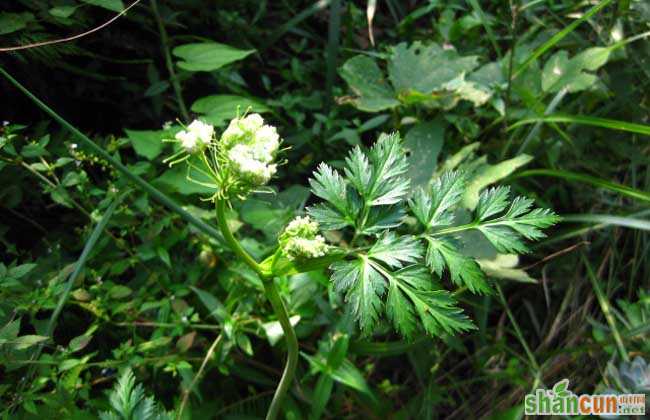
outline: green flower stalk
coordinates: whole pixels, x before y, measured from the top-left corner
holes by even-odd
[[[267,271],[242,247],[231,231],[226,220],[226,210],[233,198],[244,198],[252,192],[261,191],[278,169],[275,161],[281,142],[275,127],[265,124],[260,114],[251,114],[233,119],[217,141],[214,127],[197,119],[175,135],[174,139],[166,140],[180,145],[179,150],[164,161],[171,165],[186,161],[188,180],[213,188],[215,192],[209,199],[215,203],[219,228],[232,252],[258,274],[264,285],[265,293],[283,330],[287,347],[287,363],[267,415],[267,419],[275,419],[280,411],[281,405],[295,375],[299,351],[297,339],[285,305],[274,283],[275,273]],[[318,225],[307,218],[299,218],[287,227],[281,245],[276,254],[284,254],[290,259],[303,257],[307,258],[324,255],[326,248],[323,237],[317,235]],[[195,180],[192,172],[197,172],[208,178],[210,182]]]

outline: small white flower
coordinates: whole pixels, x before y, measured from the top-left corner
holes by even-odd
[[[240,126],[244,131],[253,132],[257,130],[263,126],[264,122],[263,118],[257,113],[253,113],[240,120]]]
[[[187,131],[194,134],[200,142],[201,142],[205,145],[211,143],[214,132],[214,127],[199,120],[195,120],[187,127]]]
[[[5,119],[2,123],[3,126],[6,126],[10,124],[10,122],[6,120]]]
[[[188,153],[193,153],[198,150],[199,147],[197,135],[193,132],[182,130],[175,135],[176,139],[180,141],[182,147]]]
[[[169,130],[172,126],[172,121],[165,121],[162,126],[162,129],[165,130]]]

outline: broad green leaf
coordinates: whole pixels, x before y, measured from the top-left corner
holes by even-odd
[[[30,22],[34,21],[34,15],[28,12],[22,13],[10,13],[2,12],[0,15],[0,35],[4,35],[12,33],[20,30],[25,28]]]
[[[193,103],[191,107],[191,111],[205,115],[201,118],[206,122],[213,124],[220,124],[224,121],[237,117],[238,110],[240,115],[249,110],[256,113],[263,113],[271,111],[267,106],[263,104],[261,100],[234,95],[213,95],[200,98]]]
[[[436,169],[438,156],[444,142],[444,137],[445,127],[440,120],[420,123],[412,127],[405,136],[404,141],[404,147],[406,151],[409,167],[407,174],[411,181],[411,188],[427,186],[431,181]]]
[[[393,90],[385,78],[374,59],[364,55],[357,55],[344,63],[339,72],[341,76],[348,84],[357,97],[351,99],[352,104],[360,110],[368,112],[376,112],[397,107],[400,103],[397,99]]]
[[[23,335],[25,336],[20,336],[13,340],[11,344],[12,344],[15,350],[23,350],[48,340],[49,339],[47,336],[33,335]]]
[[[463,73],[470,72],[478,66],[478,56],[461,57],[454,49],[445,49],[434,43],[424,45],[418,41],[409,46],[405,43],[401,43],[394,47],[388,65],[389,78],[398,95],[414,91],[426,95],[430,94],[435,91],[443,90],[443,85],[451,81]]]
[[[596,70],[606,63],[612,50],[611,48],[599,47],[594,47],[586,50],[569,60],[567,51],[562,50],[550,57],[544,66],[542,74],[542,89],[547,92],[558,92],[563,89],[567,89],[570,92],[575,92],[586,89],[592,86],[598,79],[595,75],[585,72]]]
[[[53,16],[60,18],[68,18],[73,15],[77,8],[76,6],[67,6],[63,5],[61,6],[57,6],[50,9],[49,8],[49,13]]]
[[[467,187],[462,200],[463,206],[471,210],[475,208],[478,203],[479,197],[479,192],[488,186],[508,176],[518,168],[528,163],[532,160],[531,156],[524,154],[511,159],[506,160],[494,165],[487,164],[480,167],[468,182]]]
[[[228,313],[225,307],[215,296],[208,292],[200,289],[193,286],[189,286],[197,295],[203,304],[209,311],[209,315],[215,318],[219,323],[223,322],[228,317]]]
[[[173,135],[168,131],[136,130],[131,130],[125,129],[125,132],[137,154],[149,160],[152,160],[159,156],[165,145],[162,140],[168,138],[173,138]]]
[[[475,107],[482,106],[492,97],[493,91],[487,87],[473,81],[466,80],[465,74],[463,73],[457,77],[443,85],[443,89],[454,93],[459,99],[463,99],[472,102]]]
[[[234,62],[242,59],[255,52],[255,50],[241,50],[227,45],[214,42],[206,42],[204,43],[197,43],[181,45],[173,49],[173,54],[181,60],[177,63],[180,68],[190,71],[212,71]]]
[[[24,264],[8,269],[6,275],[15,279],[20,279],[26,275],[33,270],[37,266],[33,263],[27,263],[29,264]]]
[[[319,376],[313,393],[309,417],[310,420],[316,420],[320,419],[330,398],[334,381],[330,374],[326,373],[321,373]]]
[[[216,188],[198,184],[187,179],[188,171],[180,165],[178,165],[166,171],[159,177],[153,181],[154,185],[162,187],[173,192],[185,195],[214,193]],[[212,181],[202,174],[192,171],[191,174],[192,178],[202,182],[208,183]]]
[[[338,382],[343,384],[362,393],[372,401],[374,402],[378,401],[376,397],[369,387],[361,371],[351,362],[346,358],[341,365],[331,373],[332,378]]]
[[[81,0],[86,3],[104,8],[118,13],[125,9],[122,0]]]

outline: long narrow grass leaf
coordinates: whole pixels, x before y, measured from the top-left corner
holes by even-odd
[[[598,224],[603,224],[607,226],[617,226],[641,230],[650,231],[650,220],[621,216],[617,216],[602,214],[577,214],[573,215],[562,215],[564,222],[576,222]]]
[[[645,136],[650,136],[650,125],[640,124],[617,120],[594,117],[576,115],[555,114],[520,120],[509,127],[509,131],[523,125],[543,122],[552,123],[569,123],[593,126],[615,130],[636,133]]]
[[[559,178],[569,181],[584,183],[593,185],[597,187],[609,190],[629,197],[646,202],[650,202],[650,193],[606,180],[588,175],[561,170],[545,169],[533,169],[523,171],[512,176],[511,179],[530,177],[545,176]]]
[[[612,2],[612,0],[603,0],[593,7],[580,18],[576,20],[553,36],[547,41],[539,47],[521,64],[517,67],[513,75],[514,79],[534,61],[572,32],[581,24],[590,18]]]

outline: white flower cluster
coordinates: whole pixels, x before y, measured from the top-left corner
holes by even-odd
[[[176,139],[180,141],[182,148],[188,153],[194,153],[202,149],[212,142],[214,131],[214,127],[199,120],[195,120],[187,126],[186,130],[179,131],[175,136]]]
[[[297,217],[288,224],[281,236],[280,241],[284,253],[288,259],[293,260],[300,258],[315,258],[325,256],[329,248],[322,236],[318,234],[318,223],[312,220],[308,217]]]
[[[280,144],[280,138],[275,127],[264,125],[264,119],[258,114],[251,114],[245,117],[233,119],[221,137],[221,147],[235,172],[244,180],[253,185],[258,186],[266,184],[276,172],[277,165],[272,164]]]

